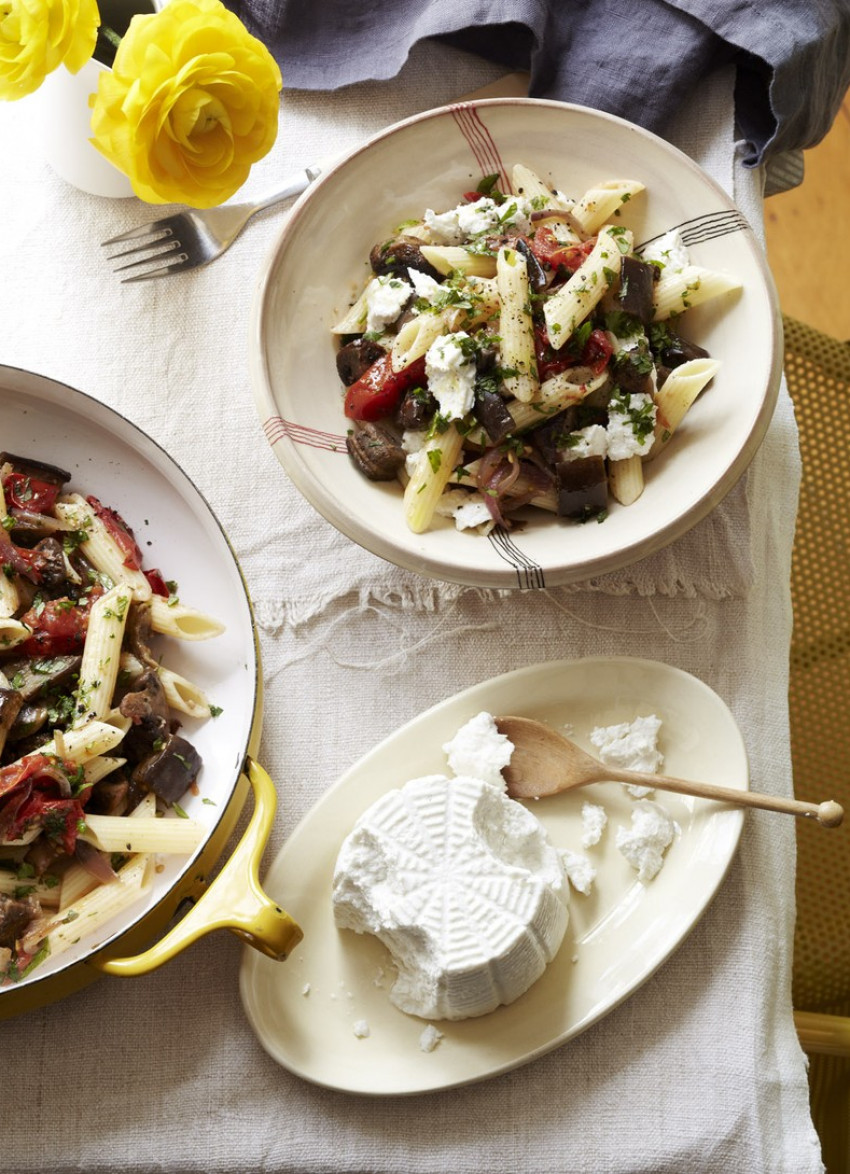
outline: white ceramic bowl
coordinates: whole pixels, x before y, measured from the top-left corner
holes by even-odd
[[[401,566],[442,580],[499,588],[553,585],[577,581],[626,566],[675,540],[715,507],[742,475],[764,437],[776,402],[781,370],[781,328],[776,296],[762,250],[723,190],[685,155],[661,139],[621,119],[582,107],[528,99],[493,99],[437,109],[402,122],[375,136],[334,166],[299,200],[274,246],[255,294],[250,346],[254,394],[266,435],[295,486],[328,521],[361,546]],[[451,207],[486,173],[507,171],[520,161],[568,193],[579,195],[595,181],[624,177],[642,181],[648,191],[623,207],[622,222],[634,230],[636,244],[700,217],[716,217],[717,230],[689,248],[691,262],[734,275],[743,285],[739,292],[689,310],[680,329],[723,364],[709,391],[699,399],[664,454],[648,466],[646,487],[638,502],[626,508],[613,504],[604,524],[580,526],[531,509],[526,527],[507,536],[495,530],[489,539],[455,530],[453,521],[439,520],[426,534],[412,534],[404,523],[399,486],[365,481],[346,454],[342,390],[335,368],[335,342],[329,331],[369,277],[368,251],[403,220]]]

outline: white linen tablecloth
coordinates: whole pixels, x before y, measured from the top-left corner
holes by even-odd
[[[786,694],[790,614],[788,581],[799,466],[792,410],[784,388],[771,430],[745,481],[695,540],[690,535],[631,578],[583,589],[494,594],[430,584],[388,566],[336,534],[294,492],[264,441],[251,396],[246,359],[252,284],[280,225],[280,212],[254,224],[230,252],[208,269],[166,281],[121,287],[99,255],[99,240],[156,214],[134,201],[111,201],[81,194],[58,179],[42,161],[34,102],[0,108],[0,255],[5,291],[0,362],[50,375],[94,395],[134,420],[176,458],[212,504],[240,556],[258,617],[267,694],[261,760],[279,784],[280,808],[271,851],[343,770],[401,723],[467,685],[528,663],[586,655],[635,655],[672,663],[702,678],[728,702],[746,739],[754,788],[788,794],[791,790]],[[705,916],[674,956],[632,997],[572,1043],[511,1074],[460,1091],[392,1101],[348,1096],[307,1085],[272,1062],[253,1035],[238,1000],[239,944],[227,934],[207,938],[160,971],[139,980],[106,979],[52,1007],[0,1024],[0,1048],[6,1071],[0,1132],[0,1171],[346,1172],[501,1172],[505,1174],[813,1172],[823,1169],[808,1110],[806,1072],[790,1013],[790,963],[794,910],[794,821],[767,813],[750,813],[729,875]],[[364,84],[331,94],[285,94],[279,143],[252,175],[245,195],[262,192],[297,166],[346,148],[397,118],[453,100],[497,78],[497,68],[454,50],[422,44],[393,82]],[[722,74],[704,90],[700,110],[684,110],[670,135],[733,192],[756,226],[760,216],[758,174],[733,168],[731,74]],[[300,567],[326,557],[326,589],[308,594]]]

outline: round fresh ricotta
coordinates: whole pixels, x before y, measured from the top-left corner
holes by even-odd
[[[483,1015],[520,997],[541,975],[561,945],[568,922],[568,888],[561,859],[537,818],[495,786],[466,774],[451,779],[438,775],[415,779],[383,796],[364,813],[342,845],[336,867],[332,894],[337,926],[375,935],[389,948],[399,973],[389,997],[402,1011],[429,1019],[460,1019]]]

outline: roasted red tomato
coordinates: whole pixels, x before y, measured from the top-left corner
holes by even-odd
[[[21,617],[23,623],[32,629],[32,635],[20,645],[20,650],[25,656],[46,657],[61,655],[71,655],[82,652],[86,637],[90,608],[96,598],[103,594],[103,588],[96,584],[79,602],[65,598],[48,601],[32,608]]]
[[[553,270],[563,267],[571,273],[578,269],[592,250],[596,242],[595,237],[579,244],[568,245],[559,241],[550,227],[544,225],[538,228],[528,242],[529,246],[540,264]]]
[[[391,354],[386,354],[373,363],[359,379],[347,389],[345,400],[345,416],[351,419],[363,421],[374,421],[391,415],[399,404],[405,392],[411,388],[425,382],[425,360],[423,356],[398,372],[392,371]]]
[[[59,493],[61,486],[20,473],[12,472],[3,480],[3,485],[7,506],[33,513],[46,513],[51,510]]]

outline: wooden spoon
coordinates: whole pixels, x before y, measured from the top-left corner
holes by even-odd
[[[837,827],[843,820],[843,808],[835,801],[826,801],[818,804],[697,782],[686,781],[652,773],[617,768],[599,762],[568,739],[541,722],[523,717],[505,716],[496,718],[496,726],[514,745],[510,763],[502,772],[507,784],[508,795],[518,799],[536,798],[583,787],[595,782],[615,781],[728,802],[737,806],[747,806],[812,818],[825,827]]]

